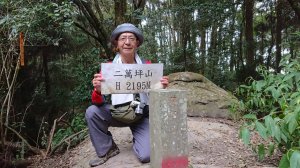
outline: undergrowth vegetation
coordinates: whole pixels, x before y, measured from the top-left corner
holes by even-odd
[[[288,168],[286,167],[296,168],[300,168],[300,61],[299,57],[295,59],[286,58],[282,60],[280,66],[282,66],[282,72],[275,74],[261,67],[260,69],[260,73],[263,78],[262,80],[251,80],[250,85],[241,85],[237,91],[237,95],[242,98],[238,105],[237,109],[243,113],[244,125],[241,127],[240,136],[246,145],[255,145],[254,148],[258,154],[260,159],[264,159],[265,156],[274,154],[275,149],[283,153],[279,165],[280,168]],[[251,143],[251,132],[257,131],[264,141],[257,145]]]

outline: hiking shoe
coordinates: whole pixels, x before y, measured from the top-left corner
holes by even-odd
[[[115,156],[120,153],[120,151],[118,147],[117,146],[113,140],[112,147],[110,149],[104,156],[100,157],[97,156],[96,158],[91,160],[89,163],[90,166],[93,167],[100,165],[104,163],[110,158],[114,156]]]

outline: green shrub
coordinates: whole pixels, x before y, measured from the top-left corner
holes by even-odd
[[[240,136],[245,144],[250,144],[251,132],[257,131],[259,134],[267,143],[262,143],[256,146],[255,147],[260,159],[264,158],[266,154],[272,155],[275,149],[279,149],[284,154],[280,160],[279,167],[285,168],[289,167],[293,168],[300,167],[300,68],[299,59],[294,59],[286,58],[281,61],[282,73],[275,74],[260,67],[260,73],[263,77],[263,80],[252,80],[250,85],[241,85],[237,91],[238,96],[244,97],[239,104],[239,110],[244,114],[243,118],[245,122],[240,131]]]

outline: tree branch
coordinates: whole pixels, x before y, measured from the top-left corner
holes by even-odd
[[[66,141],[69,141],[74,137],[81,133],[85,132],[89,129],[87,128],[86,128],[82,130],[64,139],[59,142],[60,143],[56,145],[50,153],[49,155],[53,155],[51,154],[56,151],[58,147],[59,147],[65,142],[69,143]]]
[[[48,138],[48,142],[46,152],[44,156],[44,158],[47,156],[50,150],[54,134],[56,127],[56,123],[60,121],[67,113],[65,113],[59,118],[54,120],[54,124],[53,125]]]
[[[94,4],[96,5],[94,5],[99,16],[99,20],[104,20],[103,15],[101,11],[100,5],[98,1],[99,0],[94,0]]]
[[[101,46],[102,44],[101,43],[101,39],[100,39],[96,36],[87,30],[82,26],[78,23],[76,22],[74,22],[75,26],[77,26],[79,28],[85,33],[93,38],[99,42],[100,42]]]
[[[82,9],[82,13],[83,11],[86,18],[87,18],[89,22],[93,27],[94,29],[97,33],[100,39],[102,39],[104,41],[108,40],[107,39],[107,34],[104,29],[104,27],[100,24],[99,19],[100,18],[97,18],[90,5],[87,3],[80,0],[74,0],[74,3]],[[104,45],[106,45],[105,43]]]
[[[41,154],[43,156],[46,154],[41,150],[37,148],[32,146],[27,142],[25,138],[20,135],[17,131],[7,125],[4,125],[4,127],[5,127],[17,135],[24,143],[25,144],[27,145],[30,150],[37,154]]]
[[[92,33],[81,26],[80,28],[86,33],[90,36],[96,39],[104,49],[106,54],[108,58],[111,56],[112,56],[112,52],[108,45],[108,35],[104,27],[101,23],[99,17],[98,19],[90,4],[81,0],[73,0],[74,4],[77,5],[80,10],[83,14],[84,17],[86,18],[92,29],[93,30],[95,31],[97,35],[92,35]],[[100,11],[98,11],[100,16],[99,15],[100,19],[102,14]],[[77,25],[78,27],[78,24]],[[98,38],[95,38],[96,37]]]

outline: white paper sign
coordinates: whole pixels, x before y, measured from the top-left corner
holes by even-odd
[[[101,84],[101,94],[114,94],[131,93],[148,92],[153,89],[161,89],[163,85],[159,82],[163,75],[163,64],[125,64],[105,63],[101,63],[101,72],[104,80]]]

